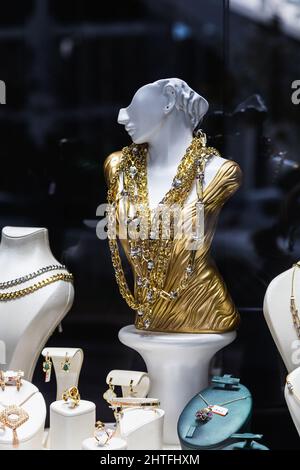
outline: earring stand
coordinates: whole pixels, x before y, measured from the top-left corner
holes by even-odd
[[[79,378],[84,356],[83,350],[79,348],[55,348],[51,347],[43,349],[42,354],[45,359],[48,354],[52,361],[52,368],[54,369],[57,383],[57,390],[56,399],[61,400],[63,392],[73,386],[78,386]],[[62,365],[65,362],[66,354],[70,362],[70,370],[67,372],[62,369]]]

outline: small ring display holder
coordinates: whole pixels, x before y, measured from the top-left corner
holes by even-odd
[[[106,381],[110,388],[121,387],[123,397],[137,397],[142,398],[146,397],[149,391],[150,385],[150,380],[148,374],[144,372],[125,370],[111,370],[107,376]]]
[[[232,342],[236,336],[236,331],[219,334],[195,334],[147,332],[141,332],[132,325],[120,329],[119,338],[121,342],[140,353],[146,364],[150,379],[150,387],[149,394],[159,398],[162,408],[165,412],[164,427],[164,435],[163,439],[165,444],[178,444],[177,423],[180,413],[190,399],[200,390],[206,387],[208,383],[209,367],[212,358],[218,351]]]
[[[37,450],[42,449],[46,414],[46,407],[44,399],[38,388],[29,382],[21,378],[21,382],[18,381],[18,372],[16,372],[16,381],[6,381],[6,384],[0,388],[0,450],[9,450],[13,449],[28,450]],[[1,375],[1,380],[9,374],[10,378],[13,378],[13,371],[9,371]],[[18,387],[18,383],[21,383],[20,387]]]
[[[94,403],[85,400],[81,400],[78,388],[73,386],[63,393],[63,399],[52,403],[50,407],[50,449],[59,450],[81,450],[82,440],[86,439],[93,434],[96,416],[96,408]]]
[[[79,378],[84,356],[83,350],[79,348],[57,348],[52,347],[43,349],[42,354],[45,359],[44,365],[48,358],[49,367],[54,369],[56,377],[57,387],[57,395],[56,393],[57,400],[60,400],[64,392],[71,387],[78,387]],[[46,376],[46,381],[50,381],[49,370],[44,370]],[[48,380],[47,378],[48,373]]]

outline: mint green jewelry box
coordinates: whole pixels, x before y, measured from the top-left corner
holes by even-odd
[[[249,432],[252,409],[252,399],[250,391],[244,386],[240,384],[240,380],[229,375],[225,375],[222,377],[217,376],[213,377],[211,386],[200,392],[206,401],[211,405],[220,405],[232,400],[242,399],[222,406],[228,409],[227,415],[223,416],[212,413],[213,418],[203,423],[196,420],[195,415],[198,410],[208,406],[199,395],[194,396],[186,406],[179,417],[177,429],[182,450],[217,450],[239,441],[231,437],[233,434]]]

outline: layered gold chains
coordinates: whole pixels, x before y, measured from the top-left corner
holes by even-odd
[[[293,265],[292,280],[291,287],[290,306],[290,310],[292,317],[293,322],[298,338],[300,338],[300,322],[299,313],[296,305],[295,296],[295,285],[294,287],[295,281],[295,274],[296,270],[300,267],[300,262],[298,262]]]
[[[197,200],[195,204],[196,214],[199,219],[199,213],[204,221],[203,183],[206,163],[214,156],[219,156],[219,152],[215,148],[206,146],[206,135],[200,130],[192,141],[179,165],[171,187],[154,211],[150,210],[148,197],[147,174],[147,144],[138,145],[134,144],[123,148],[121,161],[110,183],[107,196],[108,202],[108,218],[109,222],[108,237],[112,260],[116,278],[121,294],[129,306],[137,312],[137,327],[145,330],[151,326],[152,305],[160,298],[170,301],[178,299],[188,284],[194,270],[196,249],[191,249],[187,264],[186,269],[176,288],[168,293],[164,288],[168,268],[174,245],[176,224],[179,222],[171,207],[182,208],[196,178]],[[120,202],[125,208],[125,225],[128,230],[128,237],[129,255],[135,274],[134,295],[130,290],[127,283],[121,261],[116,234],[110,227],[110,221],[114,220],[117,210],[120,216]],[[202,223],[202,230],[194,236],[194,242],[201,242],[204,237],[204,229]]]
[[[0,301],[8,301],[20,298],[33,293],[38,290],[51,284],[58,281],[73,282],[73,275],[69,273],[58,273],[36,283],[32,285],[22,289],[9,292],[0,293]]]

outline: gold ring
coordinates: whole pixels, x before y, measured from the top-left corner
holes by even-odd
[[[74,408],[79,405],[80,401],[80,396],[79,391],[77,387],[73,386],[65,391],[62,396],[62,399],[70,408]]]
[[[95,425],[94,437],[99,445],[101,446],[105,446],[109,440],[110,440],[114,433],[114,431],[105,429],[105,425],[102,421],[97,421]]]

